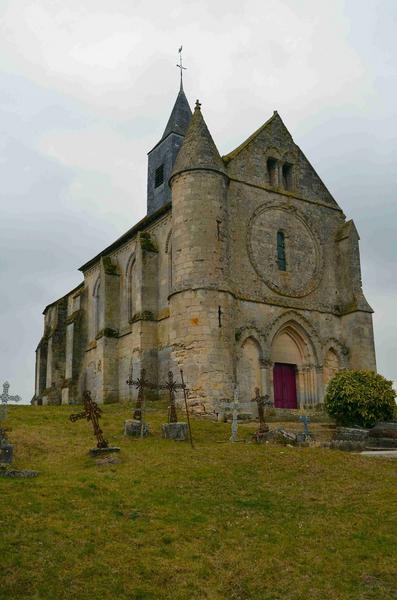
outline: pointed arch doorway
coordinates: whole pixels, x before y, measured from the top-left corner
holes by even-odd
[[[291,322],[280,330],[275,336],[273,340],[271,353],[273,366],[273,382],[274,404],[275,408],[281,408],[292,409],[297,408],[301,403],[305,404],[309,398],[309,388],[312,387],[307,376],[310,364],[313,364],[313,357],[311,356],[310,345],[303,334]]]

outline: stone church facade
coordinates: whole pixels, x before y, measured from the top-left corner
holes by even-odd
[[[242,402],[253,398],[255,386],[271,397],[277,407],[286,408],[321,404],[329,377],[342,368],[376,370],[371,308],[363,295],[360,268],[359,237],[353,221],[349,221],[289,133],[277,112],[234,151],[221,158],[205,122],[198,102],[192,114],[182,87],[162,137],[148,155],[147,216],[102,252],[82,266],[83,283],[44,309],[44,334],[37,347],[34,403],[79,403],[82,389],[87,388],[100,404],[129,398],[127,379],[132,365],[135,376],[145,367],[152,382],[163,382],[171,369],[176,377],[183,367],[192,405],[211,409],[217,401],[230,400],[237,384]]]

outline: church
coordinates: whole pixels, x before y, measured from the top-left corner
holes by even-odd
[[[256,386],[282,409],[321,405],[329,379],[341,368],[376,370],[371,309],[362,291],[358,232],[352,220],[348,220],[285,126],[277,111],[236,149],[221,157],[208,129],[198,100],[192,113],[182,85],[161,139],[148,154],[147,191],[147,215],[108,247],[81,266],[82,284],[44,308],[44,331],[36,351],[35,393],[32,402],[38,404],[73,404],[81,401],[82,390],[87,389],[99,404],[129,399],[127,380],[132,367],[135,378],[144,367],[149,380],[157,384],[164,382],[170,369],[178,379],[182,367],[193,409],[211,411],[218,402],[230,400],[237,389],[241,402],[252,400]]]

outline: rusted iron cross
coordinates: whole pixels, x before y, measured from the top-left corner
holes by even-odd
[[[267,407],[272,407],[273,405],[272,400],[271,402],[267,394],[263,396],[260,395],[260,391],[257,386],[255,389],[255,398],[252,399],[252,402],[256,402],[257,404],[259,420],[260,428],[259,426],[259,431],[268,431],[269,428],[265,421],[264,410]]]
[[[102,430],[100,428],[99,423],[99,419],[103,411],[98,407],[97,403],[92,400],[90,391],[83,391],[83,396],[84,412],[70,415],[70,421],[74,422],[80,419],[86,418],[87,420],[92,422],[93,427],[95,436],[97,440],[97,448],[108,448],[108,442],[104,439]]]
[[[157,386],[146,379],[146,370],[142,368],[140,376],[133,380],[132,366],[131,371],[128,380],[126,381],[127,385],[133,386],[138,390],[138,394],[134,412],[133,419],[143,422],[143,416],[145,405],[145,389],[156,389]]]
[[[7,406],[8,402],[17,402],[21,401],[21,397],[17,395],[13,396],[9,395],[9,391],[10,385],[8,381],[5,381],[3,385],[3,392],[0,396],[0,402],[1,400],[0,409],[0,420],[5,420],[7,416]]]
[[[159,386],[159,390],[160,389],[168,390],[169,394],[170,403],[168,415],[168,422],[172,423],[176,423],[178,421],[176,409],[175,396],[176,391],[180,389],[185,389],[185,383],[179,384],[174,381],[174,377],[172,371],[168,371],[168,379],[166,383]]]

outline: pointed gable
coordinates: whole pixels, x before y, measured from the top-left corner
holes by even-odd
[[[309,200],[322,202],[339,208],[336,202],[312,166],[298,146],[294,143],[293,138],[276,110],[268,120],[246,140],[234,150],[222,158],[227,166],[228,175],[232,178],[265,188],[271,188],[280,193],[285,193],[303,197]]]

